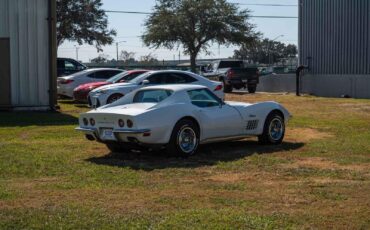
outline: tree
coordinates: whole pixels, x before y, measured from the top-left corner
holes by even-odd
[[[234,51],[234,58],[244,59],[255,62],[264,63],[273,63],[277,61],[282,58],[293,57],[297,55],[297,49],[296,45],[292,44],[285,45],[285,44],[277,41],[273,41],[268,39],[262,39],[264,40],[259,40],[252,43],[247,43],[242,45],[240,49]]]
[[[170,49],[183,45],[184,53],[190,55],[191,69],[194,73],[196,65],[196,57],[201,50],[207,52],[210,44],[215,43],[228,45],[233,44],[247,43],[249,41],[254,39],[258,34],[253,31],[254,26],[248,22],[249,14],[249,10],[239,10],[236,4],[229,3],[225,0],[158,0],[154,8],[154,12],[145,22],[146,31],[142,37],[145,44],[155,48],[164,47]]]
[[[122,51],[121,52],[119,60],[121,60],[125,62],[125,63],[134,62],[135,62],[135,53],[133,52],[129,52],[124,50]]]
[[[110,59],[109,55],[101,54],[99,56],[93,59],[91,59],[91,63],[99,63],[97,64],[109,62],[109,57]]]
[[[98,51],[102,51],[102,46],[113,43],[113,38],[116,34],[116,31],[107,29],[108,25],[107,17],[104,10],[100,9],[102,5],[101,0],[57,0],[57,46],[59,46],[65,41],[75,41],[81,45],[85,42],[91,45],[95,44]]]
[[[151,53],[149,53],[149,54],[141,56],[140,58],[140,62],[143,64],[153,64],[158,62],[157,57]]]

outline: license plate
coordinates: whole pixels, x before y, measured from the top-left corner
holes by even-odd
[[[114,137],[113,129],[102,129],[101,135],[101,139],[104,140],[116,140],[115,135]]]

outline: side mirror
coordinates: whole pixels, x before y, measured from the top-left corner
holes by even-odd
[[[142,81],[141,84],[144,85],[148,85],[150,83],[149,80],[146,79]]]

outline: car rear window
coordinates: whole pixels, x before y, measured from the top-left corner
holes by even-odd
[[[133,102],[134,103],[158,103],[169,97],[173,92],[170,90],[166,90],[158,89],[160,90],[155,89],[157,90],[144,90],[138,91],[134,97]]]

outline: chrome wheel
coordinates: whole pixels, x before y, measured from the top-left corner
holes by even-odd
[[[284,134],[284,126],[283,122],[280,118],[276,117],[270,122],[269,129],[269,135],[272,140],[277,141],[281,139]]]
[[[180,131],[178,135],[178,144],[181,150],[186,153],[190,153],[194,151],[194,150],[197,146],[197,139],[195,131],[192,128],[188,127],[183,127]]]

